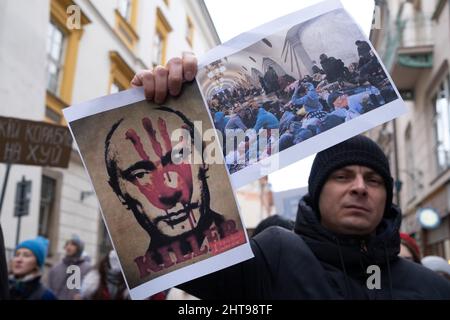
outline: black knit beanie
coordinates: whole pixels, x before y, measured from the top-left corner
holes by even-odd
[[[322,188],[331,173],[340,168],[350,165],[360,165],[369,167],[379,174],[383,179],[385,184],[387,197],[386,199],[385,214],[389,214],[392,203],[393,191],[393,180],[391,176],[388,159],[380,148],[375,142],[363,135],[358,135],[320,152],[316,156],[313,163],[308,182],[308,189],[311,200],[311,204],[316,213],[319,213],[319,199]]]

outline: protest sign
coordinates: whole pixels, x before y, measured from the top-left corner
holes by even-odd
[[[162,106],[145,101],[143,89],[133,89],[76,105],[63,110],[100,203],[104,220],[121,265],[132,299],[142,299],[176,285],[229,266],[252,257],[246,233],[239,212],[225,165],[212,159],[215,152],[220,158],[220,148],[214,137],[214,130],[195,82],[185,86],[182,96],[170,99]]]
[[[47,166],[67,168],[68,166],[72,149],[72,140],[68,127],[35,121],[12,118],[0,117],[0,162],[12,164],[20,164],[42,166]]]

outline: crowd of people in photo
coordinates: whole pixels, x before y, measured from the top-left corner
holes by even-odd
[[[255,136],[262,129],[278,129],[278,137],[268,144],[273,151],[272,142],[277,144],[277,149],[281,151],[398,98],[397,95],[381,65],[366,41],[359,40],[355,42],[358,60],[347,65],[340,59],[321,53],[319,63],[313,62],[312,72],[297,80],[288,74],[278,75],[270,65],[264,75],[259,77],[259,85],[239,85],[216,92],[208,102],[216,129],[222,134],[224,155],[231,172],[236,172],[247,165],[255,152],[257,160],[270,153],[269,149],[257,150],[257,144],[252,144],[257,138],[248,133],[244,141],[238,142],[231,148],[235,142],[231,143],[227,150],[226,140],[227,134],[235,136],[237,130],[251,130]]]

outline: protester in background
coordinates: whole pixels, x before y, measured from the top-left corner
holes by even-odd
[[[448,280],[450,280],[450,265],[444,258],[437,256],[426,256],[422,260],[421,259],[422,265],[431,270],[442,276]]]
[[[48,245],[48,240],[42,237],[37,237],[37,238],[21,242],[15,249],[15,254],[11,263],[11,274],[9,278],[9,289],[10,299],[15,300],[56,300],[55,294],[41,283],[41,278],[42,274],[41,271],[46,258]]]
[[[367,41],[356,40],[355,45],[357,46],[357,50],[359,58],[358,66],[361,67],[363,66],[370,61],[373,56],[370,45],[369,45]]]
[[[264,76],[264,82],[266,86],[266,94],[269,94],[274,92],[276,93],[280,88],[278,80],[278,76],[272,66],[269,66]]]
[[[274,114],[268,111],[267,111],[262,107],[261,106],[258,110],[256,122],[254,129],[258,134],[260,129],[278,129],[279,127],[279,121],[275,116]]]
[[[320,63],[324,72],[325,72],[326,76],[328,82],[331,83],[345,78],[346,69],[344,64],[342,60],[341,59],[337,59],[334,57],[329,57],[325,54],[321,54],[320,57]]]
[[[400,233],[401,243],[399,256],[408,260],[415,262],[419,264],[421,263],[420,258],[420,252],[419,247],[416,242],[412,237],[405,233]]]
[[[299,107],[304,106],[306,112],[310,113],[323,110],[323,107],[320,101],[319,96],[316,91],[315,87],[310,83],[308,82],[303,84],[299,83],[297,88],[296,88],[292,97],[291,102],[294,106]]]
[[[238,104],[234,107],[233,114],[234,112],[233,117],[232,115],[224,126],[225,130],[237,130],[239,129],[245,132],[247,128],[243,122],[244,121],[242,121],[245,115],[245,109],[242,105]]]
[[[59,263],[50,270],[48,281],[49,288],[53,291],[60,300],[72,300],[77,298],[79,294],[79,289],[70,287],[67,284],[67,280],[72,273],[68,273],[67,271],[70,266],[76,266],[80,268],[81,276],[81,282],[91,267],[91,264],[82,256],[84,248],[84,243],[78,236],[74,235],[71,239],[67,240],[64,247],[65,255],[61,262]]]
[[[125,300],[129,298],[127,288],[121,272],[119,260],[115,251],[111,250],[99,263],[97,267],[88,272],[82,283],[80,293],[82,299],[87,300]]]
[[[80,298],[86,300],[126,300],[130,299],[129,293],[121,271],[120,264],[116,251],[112,250],[99,262],[97,267],[88,272],[82,283],[80,293]],[[167,290],[154,294],[146,300],[165,300],[169,291]]]
[[[8,272],[8,270],[6,260],[4,241],[2,229],[0,223],[0,300],[5,300],[9,298]]]

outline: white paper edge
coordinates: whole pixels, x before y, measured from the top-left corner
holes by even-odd
[[[63,113],[68,123],[72,122],[76,120],[103,112],[115,109],[124,106],[145,100],[145,96],[143,86],[138,88],[134,88],[119,92],[114,94],[101,97],[91,100],[75,104],[67,108],[63,109]]]
[[[153,280],[151,280],[130,290],[130,295],[133,300],[140,300],[145,299],[154,294],[177,285],[211,273],[231,266],[254,257],[248,241],[247,243],[219,254],[180,269],[161,276]],[[211,264],[215,264],[213,268],[211,268]],[[183,278],[183,282],[179,280]]]

